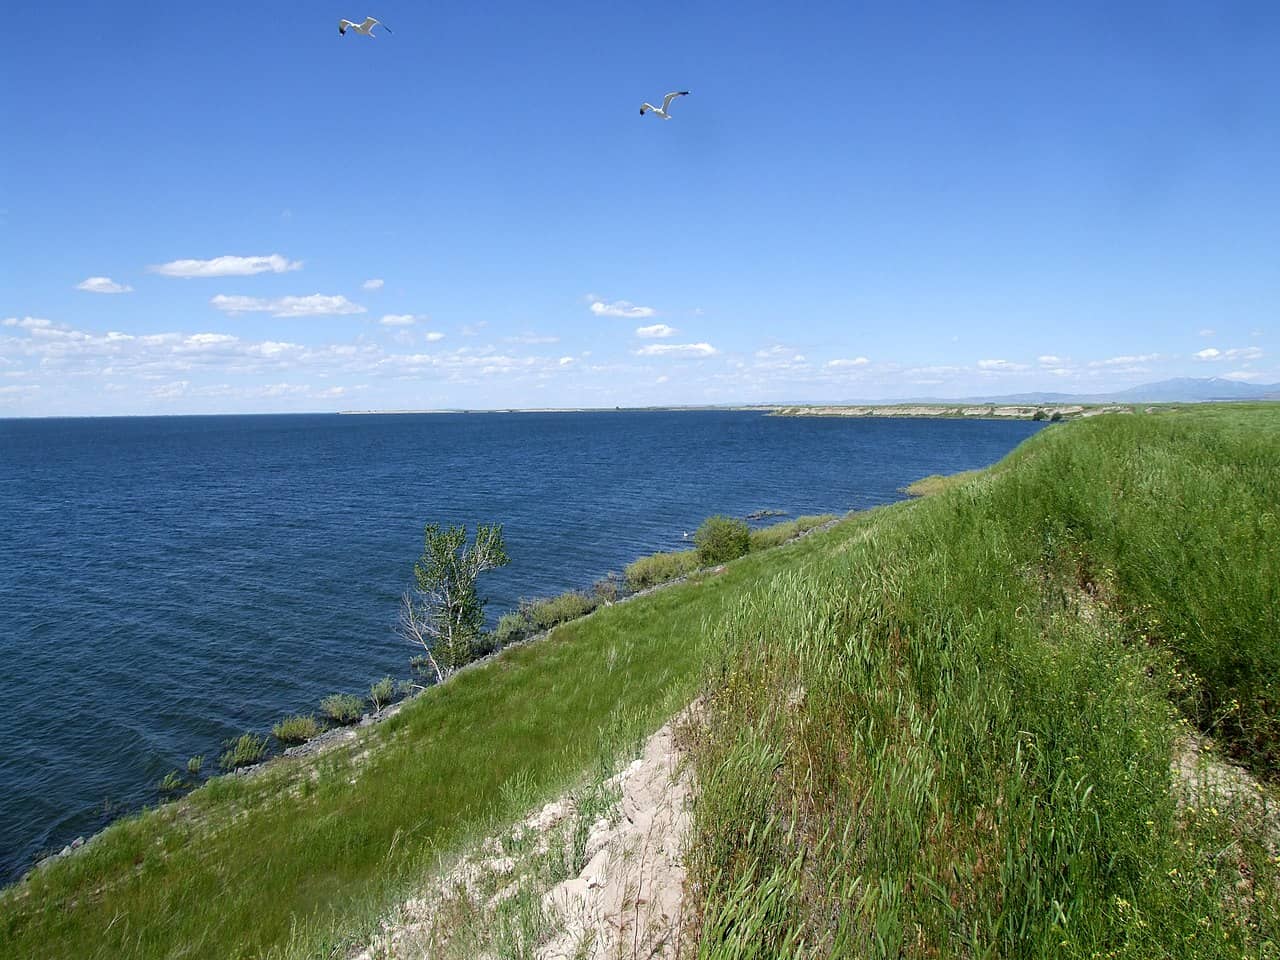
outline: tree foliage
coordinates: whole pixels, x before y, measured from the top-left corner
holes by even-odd
[[[469,543],[465,526],[442,527],[433,523],[426,526],[424,534],[424,552],[414,567],[415,587],[402,598],[399,627],[400,635],[423,648],[425,661],[439,683],[473,658],[476,641],[483,627],[485,600],[478,595],[476,584],[481,573],[510,563],[500,525],[477,525],[474,541]]]
[[[704,566],[726,562],[745,555],[750,547],[750,530],[746,522],[721,515],[707,518],[695,533],[694,537],[699,561]]]

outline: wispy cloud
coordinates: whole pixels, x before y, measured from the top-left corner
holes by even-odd
[[[1028,370],[1028,365],[1013,362],[1003,359],[983,359],[978,361],[977,365],[980,371],[997,372],[1018,372]]]
[[[255,312],[268,313],[276,317],[291,318],[313,316],[361,314],[366,312],[366,308],[350,301],[344,296],[315,294],[304,296],[288,296],[276,298],[261,298],[245,296],[218,294],[209,301],[215,308],[232,315]]]
[[[1096,368],[1101,367],[1128,367],[1162,359],[1158,352],[1138,355],[1123,355],[1100,360],[1089,361],[1088,366]]]
[[[374,291],[382,289],[384,285],[384,280],[381,278],[372,278],[364,281],[361,285],[362,289],[369,291]]]
[[[1207,348],[1197,352],[1193,355],[1194,359],[1201,361],[1247,361],[1261,359],[1264,355],[1263,349],[1256,347],[1248,347],[1223,350],[1213,348]]]
[[[1211,328],[1203,328],[1198,331],[1198,335],[1201,337],[1212,337],[1216,335],[1216,331]]]
[[[301,269],[302,261],[291,261],[278,254],[262,256],[222,256],[206,260],[192,259],[182,259],[148,267],[150,271],[167,277],[184,278],[200,278],[238,276],[246,276],[265,272],[280,273]]]
[[[1055,367],[1061,366],[1064,362],[1061,358],[1055,355],[1040,355],[1037,359],[1042,366]]]
[[[52,327],[52,321],[42,318],[27,316],[22,318],[14,317],[5,318],[0,324],[7,327],[14,327],[32,330]]]
[[[506,342],[528,345],[541,345],[552,344],[560,342],[560,337],[552,335],[542,335],[534,333],[528,333],[505,338]]]
[[[133,288],[129,285],[118,283],[107,277],[89,277],[77,284],[76,289],[87,292],[102,294],[119,294],[131,292]]]
[[[716,355],[718,351],[708,343],[678,344],[652,344],[642,347],[635,352],[637,356],[677,356],[704,357]]]
[[[596,299],[590,303],[590,310],[595,316],[631,319],[641,319],[653,317],[657,312],[651,307],[636,305],[624,300],[609,302]]]
[[[386,326],[406,326],[413,325],[416,321],[416,317],[411,314],[388,314],[381,317],[379,324]]]
[[[853,358],[838,358],[827,362],[826,367],[834,369],[850,368],[864,366],[870,363],[869,358],[862,356],[858,356]]]
[[[678,333],[678,329],[662,323],[655,324],[636,328],[634,332],[637,337],[649,339],[662,338],[668,338]]]
[[[573,364],[575,362],[575,358],[571,356],[563,356],[559,358],[558,363],[561,367],[566,366]]]
[[[1261,379],[1261,374],[1253,371],[1239,370],[1226,373],[1223,378],[1228,380],[1244,382],[1248,382]]]

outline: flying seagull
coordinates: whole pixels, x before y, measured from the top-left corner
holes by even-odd
[[[373,38],[375,36],[372,31],[375,25],[382,25],[387,32],[391,33],[390,28],[373,17],[366,17],[364,21],[358,24],[346,19],[341,19],[339,23],[339,34],[344,36],[349,28],[360,34]]]
[[[673,100],[678,97],[689,95],[689,90],[669,93],[665,96],[661,108],[656,107],[647,102],[643,103],[640,109],[640,115],[643,116],[647,111],[651,111],[657,116],[665,120],[670,120],[671,118],[668,111]]]

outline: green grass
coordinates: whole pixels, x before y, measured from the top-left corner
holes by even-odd
[[[280,742],[286,744],[296,744],[305,742],[317,736],[321,729],[319,724],[313,716],[307,715],[297,715],[288,717],[275,724],[272,729],[273,736]]]
[[[872,513],[849,527],[823,558],[748,591],[713,631],[719,651],[707,673],[707,728],[693,750],[701,793],[690,854],[691,890],[702,892],[699,957],[1274,957],[1280,932],[1273,836],[1243,809],[1218,801],[1179,808],[1169,766],[1183,712],[1261,774],[1275,775],[1277,705],[1280,701],[1280,540],[1274,525],[1280,513],[1280,407],[1211,408],[1173,415],[1104,417],[1040,434],[996,467],[924,500]]]
[[[366,702],[360,697],[353,694],[333,694],[324,698],[320,705],[322,711],[328,719],[339,724],[349,724],[361,718]]]
[[[978,475],[982,471],[963,471],[948,475],[932,475],[913,482],[904,488],[902,492],[915,497],[931,496],[945,491]]]
[[[116,823],[75,856],[51,864],[0,897],[0,956],[29,958],[238,957],[330,956],[423,881],[441,856],[523,814],[530,799],[552,797],[575,785],[599,756],[601,742],[648,735],[695,694],[704,664],[704,624],[721,618],[744,588],[820,549],[826,533],[737,561],[717,576],[702,576],[633,602],[601,608],[588,618],[563,624],[544,642],[514,648],[407,703],[398,715],[358,733],[354,745],[306,762],[275,761],[251,777],[214,779],[179,801]],[[521,790],[502,789],[519,777]]]
[[[267,739],[252,733],[246,733],[237,738],[228,741],[223,745],[227,748],[219,758],[219,765],[223,770],[230,771],[260,762],[266,755],[267,749]]]
[[[1098,417],[1039,434],[999,466],[933,497],[873,511],[775,550],[762,551],[630,603],[609,606],[453,678],[332,752],[305,762],[273,762],[250,776],[216,778],[182,799],[115,824],[86,847],[0,895],[0,957],[339,957],[453,852],[578,783],[605,743],[648,734],[700,691],[709,694],[705,731],[692,747],[701,790],[688,862],[702,957],[1032,957],[1271,956],[1280,937],[1274,863],[1240,811],[1176,807],[1168,764],[1181,710],[1256,769],[1273,774],[1280,663],[1277,409],[1229,406],[1152,416]],[[536,921],[533,903],[512,913],[515,925]]]
[[[626,566],[624,573],[626,585],[631,591],[637,591],[687,575],[697,570],[700,565],[696,549],[683,551],[656,553],[639,559]]]
[[[803,515],[791,521],[783,521],[750,531],[750,551],[770,549],[783,544],[821,525],[838,519],[834,514],[825,515]]]

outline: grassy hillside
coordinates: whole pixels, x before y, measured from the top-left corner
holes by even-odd
[[[179,802],[117,824],[80,854],[47,867],[0,897],[0,957],[341,957],[344,944],[452,850],[576,782],[615,744],[648,733],[702,689],[709,697],[707,730],[693,749],[702,792],[689,862],[703,958],[867,956],[1269,956],[1280,934],[1273,902],[1276,852],[1227,809],[1176,806],[1169,766],[1182,714],[1194,719],[1260,772],[1277,772],[1276,704],[1280,702],[1278,411],[1226,406],[1168,415],[1104,417],[1045,430],[997,468],[922,500],[892,506],[633,602],[601,609],[426,694],[348,748],[308,763],[275,763],[259,776],[218,779]]]
[[[358,745],[307,763],[279,762],[254,777],[220,777],[182,800],[115,825],[80,853],[50,865],[0,897],[0,958],[62,958],[323,956],[429,872],[438,856],[524,812],[535,800],[562,792],[619,742],[651,732],[695,694],[703,666],[705,624],[719,620],[742,590],[820,551],[817,537],[740,559],[721,574],[695,574],[691,581],[561,626],[546,640],[513,649],[411,702],[393,719],[362,732]]]
[[[1035,957],[1274,956],[1280,934],[1274,822],[1206,792],[1179,807],[1170,766],[1184,713],[1262,775],[1277,773],[1277,707],[1280,697],[1280,409],[1213,408],[1179,415],[1106,417],[1045,431],[996,468],[914,504],[866,517],[820,561],[745,595],[713,630],[718,650],[708,684],[708,728],[695,752],[703,796],[695,810],[694,895],[702,907],[701,957]]]

